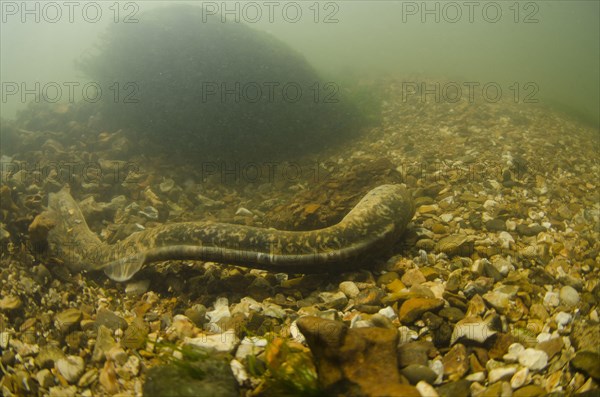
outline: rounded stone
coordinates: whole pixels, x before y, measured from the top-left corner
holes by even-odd
[[[568,306],[574,306],[578,304],[580,299],[579,293],[573,287],[569,286],[566,286],[562,287],[559,294],[560,300],[560,302]]]
[[[64,358],[59,359],[56,363],[56,367],[61,374],[69,383],[73,383],[77,382],[83,373],[85,368],[85,364],[82,357],[76,356],[71,355]]]
[[[527,348],[518,354],[518,359],[520,364],[528,368],[532,371],[537,371],[545,368],[548,362],[548,355],[544,351],[536,349],[531,348]]]

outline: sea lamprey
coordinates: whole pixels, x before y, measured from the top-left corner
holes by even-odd
[[[410,193],[401,185],[382,185],[368,192],[360,201],[339,223],[322,229],[307,231],[287,231],[208,221],[171,223],[134,233],[123,240],[111,245],[102,242],[89,228],[80,209],[67,188],[49,195],[48,211],[44,214],[52,220],[53,226],[46,237],[51,255],[75,271],[90,270],[102,270],[111,278],[118,281],[128,280],[146,264],[160,261],[180,259],[209,261],[290,273],[330,272],[343,271],[366,255],[374,254],[399,240],[415,211]]]

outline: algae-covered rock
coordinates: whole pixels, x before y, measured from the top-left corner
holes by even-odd
[[[195,348],[185,348],[182,360],[174,360],[166,365],[155,366],[149,370],[143,388],[143,395],[149,397],[195,397],[199,396],[226,397],[239,395],[237,382],[233,375],[229,362],[226,356],[213,351]]]

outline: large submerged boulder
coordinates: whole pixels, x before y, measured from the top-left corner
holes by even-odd
[[[113,128],[124,129],[140,142],[175,153],[199,155],[205,158],[265,159],[282,158],[342,141],[359,130],[362,118],[349,102],[344,100],[343,90],[334,82],[323,81],[301,55],[271,35],[237,22],[223,22],[219,16],[206,17],[201,6],[177,5],[149,11],[139,15],[139,23],[115,24],[109,29],[96,51],[81,61],[81,70],[104,90],[99,103],[103,120]]]

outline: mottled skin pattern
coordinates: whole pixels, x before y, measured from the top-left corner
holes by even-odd
[[[49,210],[57,225],[49,232],[48,239],[51,252],[73,270],[102,270],[114,280],[121,281],[129,279],[145,264],[164,260],[185,259],[212,261],[289,273],[330,272],[347,270],[352,260],[374,252],[396,242],[402,234],[414,214],[414,205],[408,191],[400,185],[382,185],[368,192],[358,204],[336,225],[314,231],[288,231],[214,222],[187,222],[167,224],[136,233],[113,245],[104,244],[89,229],[81,212],[66,188],[49,196]]]

